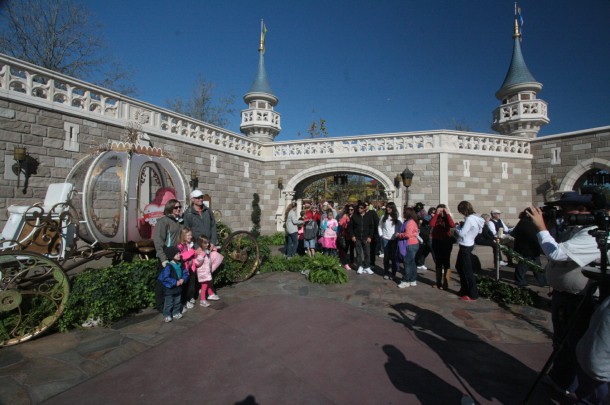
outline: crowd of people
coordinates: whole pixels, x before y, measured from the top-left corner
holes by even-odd
[[[548,258],[544,272],[534,271],[534,277],[539,285],[552,287],[552,311],[554,355],[551,368],[542,380],[561,394],[583,404],[605,404],[608,397],[608,383],[610,379],[610,312],[609,281],[604,281],[606,294],[600,294],[595,283],[582,272],[584,266],[594,265],[602,260],[599,245],[591,231],[597,227],[569,222],[576,215],[589,215],[593,205],[591,195],[567,192],[558,200],[545,203],[550,207],[559,207],[561,216],[553,218],[544,215],[542,209],[532,206],[520,212],[518,222],[512,229],[501,218],[502,212],[494,208],[489,214],[477,215],[471,202],[461,200],[456,209],[462,217],[458,222],[444,203],[426,210],[422,202],[401,211],[390,201],[378,211],[364,201],[346,205],[337,213],[332,202],[324,203],[322,207],[307,205],[298,216],[295,202],[286,210],[286,220],[292,222],[286,228],[286,255],[290,257],[300,251],[304,254],[313,254],[317,251],[338,256],[346,270],[355,270],[359,275],[375,274],[375,255],[383,259],[383,279],[394,280],[399,288],[417,287],[417,271],[426,270],[424,261],[430,253],[435,264],[435,288],[447,290],[451,274],[450,256],[455,243],[459,246],[455,267],[459,275],[460,287],[458,294],[461,300],[468,302],[476,301],[479,297],[475,275],[481,271],[480,259],[472,252],[476,244],[493,248],[494,266],[514,266],[514,283],[521,288],[528,285],[526,275],[531,263],[541,264],[541,254]],[[508,245],[506,260],[502,260],[501,244]],[[511,251],[519,259],[515,267]],[[326,232],[332,219],[331,234]],[[299,249],[299,239],[303,239],[303,248]],[[328,237],[334,240],[331,244],[325,242]]]
[[[460,287],[457,293],[462,301],[471,302],[479,298],[475,276],[481,269],[480,260],[473,252],[475,245],[492,247],[494,254],[494,266],[508,266],[515,259],[508,253],[505,261],[501,259],[500,244],[510,244],[518,261],[514,274],[516,286],[527,286],[528,262],[541,263],[541,255],[545,255],[547,260],[544,273],[534,272],[534,279],[542,286],[549,285],[552,289],[551,304],[554,352],[550,370],[545,370],[543,381],[563,395],[583,404],[606,404],[610,374],[610,282],[602,277],[601,289],[593,279],[583,274],[583,267],[602,262],[600,243],[592,231],[598,228],[590,223],[583,224],[573,218],[583,214],[590,219],[593,203],[591,195],[566,191],[559,200],[545,203],[561,210],[558,217],[551,218],[538,207],[530,206],[520,213],[518,223],[512,228],[502,221],[500,210],[494,209],[488,214],[478,215],[470,202],[461,200],[456,209],[463,218],[456,219],[446,205],[440,204],[426,210],[423,203],[400,210],[392,201],[377,209],[363,200],[336,210],[334,202],[328,201],[321,205],[305,204],[303,212],[297,213],[297,203],[290,203],[285,212],[285,242],[284,252],[285,256],[323,254],[337,256],[345,270],[354,270],[361,275],[375,274],[375,257],[383,258],[382,275],[385,280],[393,280],[399,288],[416,287],[418,271],[426,271],[425,260],[431,254],[435,267],[434,288],[448,290],[452,272],[450,259],[453,248],[457,243],[458,253],[454,268],[459,274]],[[163,313],[165,323],[179,318],[199,300],[202,307],[208,307],[212,301],[221,299],[212,288],[212,276],[224,258],[217,250],[216,222],[212,211],[203,204],[203,192],[195,189],[190,196],[191,204],[182,216],[180,202],[172,198],[165,206],[164,216],[157,221],[152,235],[159,261],[159,273],[156,292],[157,309]],[[608,205],[603,211],[608,219]]]

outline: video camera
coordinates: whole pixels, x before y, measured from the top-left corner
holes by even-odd
[[[563,218],[567,226],[577,225],[582,226],[596,226],[601,230],[610,231],[610,217],[608,214],[608,203],[603,188],[598,186],[588,186],[581,189],[581,195],[591,195],[591,201],[590,205],[592,209],[590,214],[574,214],[564,215],[563,211],[554,206],[542,206],[543,216],[547,221],[556,221],[557,218]]]

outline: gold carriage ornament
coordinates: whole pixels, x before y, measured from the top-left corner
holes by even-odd
[[[13,345],[30,339],[49,329],[61,316],[69,295],[69,272],[88,261],[111,255],[119,261],[125,253],[147,257],[155,252],[151,237],[157,219],[163,216],[164,206],[171,199],[176,199],[186,206],[188,191],[185,173],[160,149],[129,142],[113,142],[99,148],[76,164],[63,183],[49,184],[44,202],[28,206],[8,206],[9,216],[0,237],[0,346]],[[225,237],[221,250],[227,259],[225,265],[232,270],[228,278],[235,282],[246,280],[255,272],[259,264],[259,250],[255,237],[247,231],[237,231]]]

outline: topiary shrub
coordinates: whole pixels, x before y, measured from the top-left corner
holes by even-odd
[[[253,224],[251,232],[255,237],[260,237],[260,230],[261,210],[259,205],[260,199],[258,194],[254,192],[253,196],[252,207],[251,219]]]
[[[511,304],[532,306],[539,296],[538,293],[526,288],[514,287],[489,277],[483,276],[484,277],[477,276],[477,288],[480,296],[496,302],[502,306],[506,306]]]
[[[108,324],[140,309],[154,305],[154,286],[158,271],[158,261],[154,260],[126,262],[100,269],[86,269],[75,277],[65,310],[58,322],[59,331],[64,331],[77,327],[87,320],[92,319],[98,319],[103,324]]]

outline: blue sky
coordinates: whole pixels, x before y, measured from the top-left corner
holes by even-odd
[[[261,17],[267,26],[265,65],[272,88],[279,101],[276,109],[281,115],[282,131],[276,140],[307,139],[296,135],[299,131],[304,134],[313,120],[326,119],[329,136],[342,136],[454,128],[456,121],[468,125],[472,131],[491,133],[492,111],[500,104],[494,95],[503,82],[511,59],[514,2],[510,0],[370,0],[253,1],[187,0],[82,0],[83,4],[105,28],[104,36],[112,52],[133,72],[139,100],[166,107],[166,99],[189,96],[199,74],[216,84],[216,95],[234,94],[238,112],[245,108],[242,98],[254,80],[258,63],[258,46]],[[522,50],[530,72],[544,86],[538,97],[548,102],[550,122],[539,135],[546,135],[610,125],[610,1],[523,0],[519,3],[524,19]],[[227,129],[239,133],[240,116],[236,113]]]

